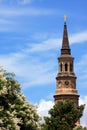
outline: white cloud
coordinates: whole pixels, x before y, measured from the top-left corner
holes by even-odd
[[[30,45],[32,46],[29,45],[30,48],[26,50],[26,51],[30,53],[31,52],[39,52],[46,51],[54,49],[58,48],[57,49],[61,47],[62,41],[61,39],[63,38],[50,38],[46,40],[41,42],[42,43],[34,44]],[[84,32],[74,34],[71,36],[70,37],[70,44],[78,44],[76,43],[81,44],[82,44],[87,41],[87,31],[82,31]]]
[[[44,16],[48,15],[52,15],[56,14],[56,11],[51,9],[34,8],[26,7],[27,8],[19,7],[18,9],[18,6],[13,8],[8,6],[6,7],[1,6],[0,9],[0,31],[9,31],[7,32],[11,31],[15,31],[19,32],[20,28],[19,30],[19,26],[21,29],[22,24],[21,26],[22,22],[24,22],[23,17],[28,17],[37,16],[41,16],[45,15]],[[23,30],[23,27],[22,28]]]
[[[44,41],[41,43],[37,44],[33,44],[31,47],[31,49],[27,49],[27,52],[39,52],[46,51],[58,48],[61,46],[61,39],[56,38],[50,39],[52,38],[48,39]]]
[[[44,119],[43,120],[44,116],[48,116],[48,111],[53,107],[54,103],[55,102],[49,101],[51,100],[47,101],[43,99],[42,99],[39,104],[38,107],[38,112],[42,118],[42,122]]]
[[[26,8],[28,7],[24,8],[6,8],[2,7],[4,8],[0,8],[0,15],[4,17],[8,17],[21,16],[32,16],[45,15],[52,15],[56,14],[56,11],[54,10],[48,9],[44,9],[38,8],[40,9],[34,8]]]
[[[77,62],[76,66],[77,64],[76,68],[78,69],[79,72],[81,68],[82,70],[83,69],[84,73],[85,72],[83,68],[85,67],[86,65],[87,67],[87,61],[86,63],[87,59],[87,54],[83,54],[85,55],[81,55],[83,56],[81,57],[79,62]],[[82,68],[81,67],[82,65],[84,67]],[[85,61],[85,62],[84,63],[84,61]],[[78,67],[77,68],[77,66],[78,66]]]
[[[24,5],[29,4],[33,1],[31,0],[19,0],[19,3]]]
[[[42,99],[39,104],[38,107],[38,112],[41,112],[45,110],[48,110],[53,107],[54,103],[51,101],[46,101],[43,99]]]
[[[31,0],[14,0],[16,1],[12,0],[7,0],[9,1],[5,0],[0,0],[0,4],[3,5],[5,5],[7,2],[8,5],[16,3],[17,5],[17,3],[20,4],[25,4],[23,5],[28,4],[29,4],[33,1]]]
[[[9,55],[4,55],[0,56],[0,62],[4,68],[8,70],[9,71],[14,72],[17,76],[17,77],[21,78],[22,82],[24,87],[36,86],[37,85],[45,84],[54,82],[55,78],[55,73],[53,69],[54,69],[55,65],[53,62],[52,64],[51,61],[48,61],[44,62],[39,60],[41,59],[37,59],[39,58],[35,56],[35,57],[30,56],[30,54],[28,57],[28,52],[26,55],[26,50],[24,54],[24,52],[17,53],[13,53]],[[50,65],[51,64],[51,67]]]
[[[12,26],[16,23],[15,22],[9,19],[3,18],[4,19],[0,19],[0,32],[8,32],[12,31],[14,27]]]
[[[0,19],[0,24],[11,24],[11,21],[6,19]]]
[[[87,31],[84,31],[77,33],[70,36],[70,42],[71,44],[82,43],[87,41]]]

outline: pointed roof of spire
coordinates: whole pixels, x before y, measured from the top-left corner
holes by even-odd
[[[66,20],[66,16],[64,16],[64,27],[63,36],[62,45],[61,54],[71,54],[70,51],[69,43],[67,29]]]

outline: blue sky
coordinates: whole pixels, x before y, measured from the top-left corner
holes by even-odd
[[[62,42],[63,28],[64,22],[63,17],[65,13],[67,16],[67,27],[68,31],[69,39],[72,55],[75,59],[74,63],[74,67],[75,73],[77,77],[77,88],[80,95],[80,101],[83,103],[87,103],[86,98],[87,100],[87,0],[81,1],[83,0],[75,1],[71,0],[67,1],[63,0],[0,0],[0,65],[7,70],[16,74],[16,78],[20,83],[22,87],[22,91],[25,95],[28,100],[33,104],[38,104],[43,106],[43,104],[47,103],[52,105],[53,101],[54,101],[53,96],[55,92],[56,86],[56,82],[55,78],[57,74],[58,70],[58,63],[57,58],[60,54],[60,50]]]

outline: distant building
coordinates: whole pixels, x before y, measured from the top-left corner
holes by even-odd
[[[76,88],[76,77],[74,71],[74,59],[71,55],[71,51],[69,43],[67,30],[66,19],[64,22],[63,38],[62,43],[61,54],[58,58],[58,64],[59,68],[58,66],[59,70],[56,78],[56,91],[54,97],[55,103],[56,103],[60,101],[72,100],[74,102],[77,107],[79,103],[78,104],[79,100],[79,96]]]

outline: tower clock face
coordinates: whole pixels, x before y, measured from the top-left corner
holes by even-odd
[[[68,86],[69,85],[69,81],[65,81],[65,85]]]

